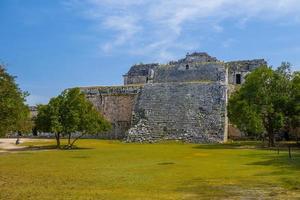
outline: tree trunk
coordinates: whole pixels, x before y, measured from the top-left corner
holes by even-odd
[[[275,147],[275,138],[274,133],[272,128],[269,128],[268,131],[269,145],[269,147]]]
[[[61,148],[60,147],[60,133],[55,133],[55,136],[57,145],[57,149]]]
[[[68,136],[68,148],[71,148],[71,133],[69,133]]]
[[[75,142],[79,139],[85,135],[86,134],[83,134],[79,136],[80,137],[75,138],[71,144],[70,148],[72,148]]]
[[[274,147],[275,145],[274,130],[272,124],[272,117],[269,115],[267,115],[264,122],[264,126],[267,132],[268,138],[268,146],[270,147]]]
[[[299,143],[298,133],[296,129],[295,133],[296,141],[297,146]]]
[[[273,131],[269,131],[271,132],[268,132],[269,143],[269,147],[274,147],[275,145],[275,140]]]

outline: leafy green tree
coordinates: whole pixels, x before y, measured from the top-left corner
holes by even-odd
[[[287,62],[282,62],[281,65],[274,71],[277,73],[280,75],[281,75],[287,79],[285,80],[291,80],[293,74],[292,73],[291,67],[291,63]]]
[[[23,134],[27,134],[32,132],[33,124],[33,122],[30,115],[30,111],[28,107],[26,105],[21,112],[19,114],[17,123],[15,125],[16,128],[15,131],[20,133]]]
[[[13,132],[25,133],[30,131],[31,127],[30,114],[28,106],[25,103],[25,99],[28,94],[27,92],[22,92],[18,86],[15,81],[15,77],[8,74],[3,65],[0,65],[0,123],[0,136],[4,136],[8,133]]]
[[[86,99],[84,94],[77,88],[74,88],[63,91],[58,97],[51,99],[48,105],[42,105],[38,106],[38,114],[36,120],[36,126],[39,131],[50,132],[55,133],[56,138],[57,142],[57,147],[61,146],[60,145],[60,137],[63,135],[68,137],[68,147],[71,148],[77,140],[87,134],[96,134],[105,131],[109,130],[111,127],[109,122],[105,120],[103,116],[95,109],[91,102]],[[75,137],[72,142],[72,134],[76,134],[80,136]]]
[[[80,121],[79,121],[77,133],[81,133],[70,143],[69,141],[69,147],[72,148],[72,147],[77,140],[87,134],[93,135],[101,132],[110,130],[111,128],[111,124],[106,120],[104,118],[95,108],[90,102],[85,102],[87,103],[81,104],[83,109],[81,109],[80,114]]]
[[[110,125],[103,117],[85,97],[85,95],[77,88],[66,90],[61,94],[62,99],[63,99],[61,107],[61,115],[63,127],[63,133],[68,136],[68,147],[71,148],[77,140],[87,134],[96,134],[100,132],[109,130],[111,128]],[[74,133],[78,135],[72,142],[71,140]]]
[[[43,132],[47,132],[54,133],[56,138],[57,148],[60,148],[60,139],[63,131],[63,127],[61,119],[61,115],[60,110],[62,99],[59,95],[58,97],[52,98],[47,105],[38,105],[38,113],[36,118],[35,119],[35,125],[37,130]]]
[[[81,90],[74,88],[76,89],[65,90],[61,95],[62,100],[61,107],[61,118],[63,126],[63,133],[68,136],[68,145],[70,148],[71,144],[71,134],[79,131],[80,120],[82,116],[81,113],[87,100],[84,96],[85,95],[79,91]]]
[[[287,62],[283,62],[280,67],[277,68],[275,72],[276,72],[277,78],[278,76],[281,81],[277,84],[281,84],[281,89],[284,91],[283,94],[288,94],[280,98],[284,100],[280,103],[281,108],[285,115],[285,126],[283,131],[290,133],[297,129],[300,125],[300,75],[297,71],[293,73],[291,69],[291,64]],[[296,137],[297,139],[297,135],[296,133]]]
[[[246,77],[246,80],[239,90],[237,91],[230,97],[228,107],[228,116],[231,122],[232,122],[241,130],[248,133],[259,134],[267,133],[269,141],[269,146],[274,146],[275,134],[279,132],[283,128],[285,124],[286,112],[288,105],[291,100],[291,81],[279,71],[277,72],[266,66],[262,66],[254,71]]]
[[[295,131],[295,135],[297,140],[297,142],[299,142],[298,138],[300,123],[300,72],[295,72],[292,76],[292,81],[291,79],[292,84],[291,93],[291,100],[289,104],[287,116],[288,116],[288,121],[287,119],[288,124],[288,128],[289,127]]]

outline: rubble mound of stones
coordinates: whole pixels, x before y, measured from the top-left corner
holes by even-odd
[[[214,143],[219,142],[223,139],[216,135],[212,135],[207,133],[203,133],[201,134],[197,133],[192,130],[188,130],[185,132],[181,134],[173,134],[159,133],[153,134],[152,130],[151,132],[151,127],[146,119],[141,119],[137,124],[128,131],[126,140],[124,141],[128,142],[149,143],[153,143],[165,140],[183,141],[189,143]]]
[[[151,128],[145,119],[141,119],[138,123],[131,128],[128,132],[126,141],[129,142],[153,142],[157,141],[157,139],[152,137],[154,136],[153,135],[150,130],[151,130]]]

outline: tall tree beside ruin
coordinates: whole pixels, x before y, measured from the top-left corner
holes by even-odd
[[[16,77],[9,75],[3,65],[0,65],[0,136],[3,136],[11,132],[18,132],[23,133],[30,132],[31,128],[31,124],[29,108],[25,103],[25,99],[28,94],[27,92],[23,92],[18,86],[15,81]]]
[[[60,139],[62,134],[63,128],[60,112],[61,108],[60,108],[62,100],[62,99],[59,95],[58,97],[52,98],[47,105],[38,105],[38,114],[35,119],[35,124],[37,131],[43,132],[54,133],[57,145],[57,148],[60,148]]]
[[[42,105],[38,106],[38,114],[36,120],[36,126],[39,131],[48,132],[54,133],[56,138],[57,143],[57,147],[60,147],[60,138],[62,135],[67,136],[68,140],[67,148],[71,148],[78,139],[87,134],[96,134],[105,131],[109,130],[111,127],[110,123],[104,119],[104,117],[93,107],[92,103],[87,100],[82,92],[77,88],[64,90],[59,96],[51,99],[48,105]]]
[[[63,100],[61,106],[61,116],[63,127],[63,133],[68,136],[68,147],[71,148],[77,140],[87,134],[96,134],[100,132],[106,131],[110,129],[110,124],[104,118],[85,97],[85,96],[78,88],[69,89],[64,91],[61,95]],[[73,137],[71,136],[75,134],[75,132],[77,136]]]
[[[68,145],[69,148],[73,148],[72,147],[77,140],[87,134],[93,135],[99,133],[107,131],[111,129],[111,125],[95,108],[90,102],[85,99],[81,100],[85,102],[81,104],[81,108],[82,109],[78,110],[80,114],[80,120],[78,126],[77,133],[79,133],[80,134],[75,137],[73,137],[73,141],[69,140]],[[69,138],[71,138],[71,134],[75,132],[71,132]]]
[[[229,119],[241,130],[253,134],[261,134],[266,133],[269,141],[269,146],[274,146],[274,136],[283,128],[286,123],[287,115],[287,109],[292,101],[292,87],[291,80],[283,73],[288,71],[283,67],[274,72],[270,67],[265,66],[257,69],[247,76],[245,83],[241,86],[240,90],[236,91],[229,99],[228,112]]]
[[[298,143],[299,142],[299,138],[300,120],[300,72],[294,72],[292,76],[292,81],[291,79],[292,84],[291,93],[291,100],[289,104],[287,116],[289,117],[287,119],[288,127],[293,130],[291,130],[289,131],[294,132]]]

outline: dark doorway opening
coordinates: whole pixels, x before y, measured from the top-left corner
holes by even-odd
[[[236,74],[236,84],[241,84],[241,74]]]

